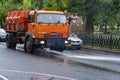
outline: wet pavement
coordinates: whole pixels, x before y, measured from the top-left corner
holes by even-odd
[[[1,71],[3,75],[4,75],[10,79],[8,80],[77,80],[75,79],[69,78],[61,76],[52,75],[43,73],[29,72],[22,71],[10,70],[4,70],[2,71]],[[0,78],[0,80],[1,80],[1,79]]]
[[[24,52],[23,49],[23,45],[18,45],[16,50],[7,49],[4,43],[0,43],[0,75],[2,75],[10,80],[120,80],[120,72],[119,74],[120,66],[119,62],[120,63],[119,59],[120,55],[118,54],[114,54],[105,52],[90,50],[82,49],[81,51],[79,50],[66,50],[63,52],[52,51],[48,49],[42,50],[38,50],[33,54],[29,54]],[[110,66],[111,66],[111,68],[118,70],[118,71],[106,69],[106,68]],[[104,66],[100,67],[98,67],[102,65]]]

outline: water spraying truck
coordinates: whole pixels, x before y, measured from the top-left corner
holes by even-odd
[[[24,10],[20,10],[18,11],[14,11],[8,12],[8,14],[6,18],[5,25],[6,32],[9,33],[6,36],[6,44],[7,48],[15,49],[17,44],[24,44],[24,51],[25,51],[29,53],[35,52],[33,51],[38,48],[44,49],[42,48],[50,48],[52,50],[63,51],[65,49],[65,45],[69,43],[70,42],[66,39],[69,37],[70,30],[69,29],[69,24],[67,22],[66,17],[64,13],[64,12],[55,11],[43,10],[29,10],[31,11]]]

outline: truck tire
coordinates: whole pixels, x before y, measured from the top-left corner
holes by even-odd
[[[51,50],[56,50],[56,48],[51,46],[50,49]]]
[[[50,50],[54,50],[62,52],[64,49],[63,47],[50,47]]]
[[[11,48],[11,44],[12,45],[9,40],[10,38],[10,36],[8,35],[6,35],[6,44],[7,48]]]
[[[11,48],[14,49],[16,48],[16,43],[11,43]]]
[[[24,52],[25,51],[29,53],[33,53],[35,49],[35,47],[33,43],[33,39],[29,37],[28,37],[25,42],[24,48]]]
[[[12,42],[10,41],[12,37],[10,35],[10,34],[6,36],[6,44],[7,48],[10,48],[15,49],[16,48],[16,44],[18,43]]]
[[[55,50],[62,52],[63,52],[64,48],[63,47],[59,47]]]

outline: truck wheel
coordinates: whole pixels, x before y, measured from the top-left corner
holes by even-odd
[[[50,47],[50,50],[54,50],[62,52],[64,49],[63,47]]]
[[[12,45],[9,40],[10,38],[10,36],[8,34],[6,37],[6,44],[7,48],[11,48],[11,44]]]
[[[16,43],[11,43],[11,48],[14,49],[16,48]]]
[[[16,44],[18,43],[12,42],[10,41],[10,37],[11,39],[10,35],[7,35],[6,38],[6,44],[7,48],[10,48],[15,49],[16,48]]]
[[[51,46],[50,49],[51,50],[56,50],[56,48]]]
[[[58,51],[63,52],[64,49],[62,47],[58,47],[57,50]]]
[[[25,46],[24,50],[29,53],[33,53],[35,49],[33,42],[33,38],[32,40],[29,36],[26,40],[25,45]]]

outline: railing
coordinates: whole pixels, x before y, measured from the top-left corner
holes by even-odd
[[[98,35],[92,34],[94,35],[79,35],[79,36],[83,41],[83,45],[86,45],[84,46],[88,45],[94,47],[107,48],[112,49],[116,49],[120,50],[120,35],[115,35],[111,34],[105,35]]]

